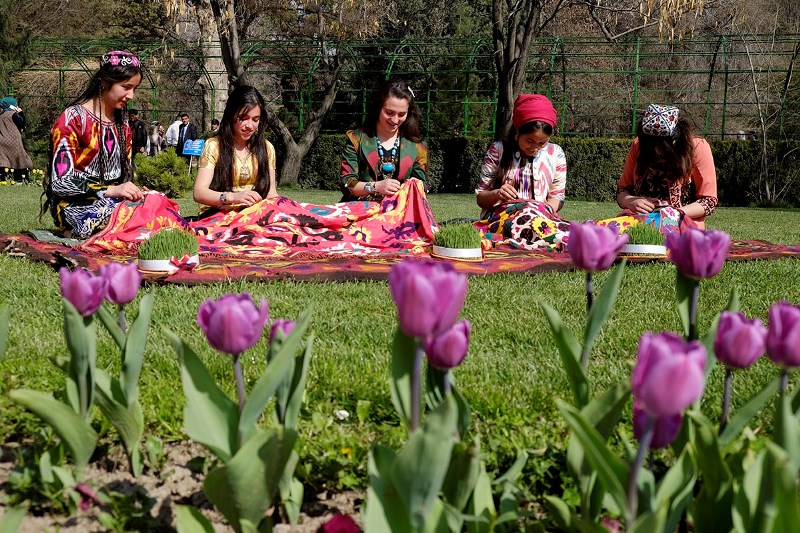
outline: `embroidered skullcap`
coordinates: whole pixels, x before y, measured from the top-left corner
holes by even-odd
[[[12,97],[5,97],[0,100],[0,111],[6,111],[13,107],[18,107],[18,103],[16,99]]]
[[[543,95],[535,94],[522,94],[517,97],[514,106],[512,119],[514,127],[518,130],[526,124],[535,121],[540,121],[548,124],[552,127],[556,127],[557,114],[555,109],[549,99]]]
[[[110,51],[103,55],[100,60],[100,66],[103,67],[107,65],[118,66],[128,66],[139,67],[140,63],[138,57],[127,51]]]
[[[657,104],[649,104],[643,117],[642,124],[642,130],[645,134],[658,137],[672,137],[677,133],[677,129],[679,114],[679,108],[672,106]]]

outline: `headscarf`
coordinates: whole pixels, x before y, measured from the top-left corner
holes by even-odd
[[[649,104],[643,117],[642,124],[642,132],[648,135],[659,137],[672,137],[676,135],[679,115],[679,108],[672,106],[657,104]]]
[[[16,99],[12,97],[5,97],[0,100],[0,112],[5,112],[12,108],[18,108],[18,103]]]
[[[514,127],[518,130],[526,124],[535,121],[540,121],[548,124],[552,127],[556,127],[557,117],[556,110],[548,98],[543,95],[535,94],[522,94],[517,97],[514,106],[512,119]]]

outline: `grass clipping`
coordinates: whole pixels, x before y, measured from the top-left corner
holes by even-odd
[[[629,237],[628,244],[641,245],[664,245],[664,236],[654,225],[639,223],[629,227],[626,231]]]
[[[434,245],[447,248],[470,249],[481,248],[481,234],[472,224],[463,223],[444,226],[434,235]]]
[[[173,257],[180,258],[186,255],[193,256],[198,254],[199,248],[197,238],[195,234],[178,228],[164,228],[154,234],[146,241],[139,246],[138,253],[139,258],[145,260],[168,260]]]

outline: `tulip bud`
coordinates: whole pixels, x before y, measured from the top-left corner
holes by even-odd
[[[462,363],[467,354],[469,343],[469,339],[471,328],[470,322],[466,320],[462,320],[454,325],[451,329],[440,335],[426,340],[424,348],[430,365],[441,370],[445,370],[456,367]]]
[[[197,321],[212,347],[222,352],[234,355],[240,354],[258,342],[269,319],[268,310],[268,303],[266,299],[262,299],[260,307],[256,307],[248,294],[237,295],[233,294],[225,294],[217,300],[210,299],[203,302],[198,309]]]
[[[319,528],[318,533],[360,533],[361,530],[354,520],[350,516],[338,514],[333,516],[328,520]]]
[[[570,232],[567,243],[567,250],[575,265],[580,269],[592,272],[602,271],[610,267],[616,259],[621,249],[627,242],[629,237],[626,233],[621,235],[613,228],[590,222],[584,223],[571,223]]]
[[[743,369],[753,364],[765,351],[765,345],[767,329],[759,319],[747,320],[743,314],[723,311],[720,317],[716,337],[714,343],[714,352],[718,360],[728,367]]]
[[[667,236],[665,243],[670,253],[670,259],[685,277],[696,280],[712,277],[719,273],[724,265],[730,244],[730,237],[727,233],[717,230],[705,231],[689,228],[680,235],[673,233]]]
[[[671,444],[677,436],[680,430],[682,422],[682,414],[678,413],[670,416],[655,418],[655,423],[653,436],[649,447],[652,449],[658,449],[663,448]],[[639,402],[635,401],[633,412],[633,423],[634,437],[640,442],[646,429],[649,416],[644,410]]]
[[[142,277],[135,263],[131,263],[123,264],[115,262],[100,266],[100,275],[106,280],[106,289],[105,298],[110,302],[117,305],[124,305],[134,300],[138,292],[141,283]]]
[[[85,317],[93,315],[98,309],[102,303],[105,293],[105,279],[92,273],[84,269],[76,269],[72,271],[63,266],[60,270],[60,283],[62,296],[74,306],[78,313]]]
[[[296,325],[296,322],[288,319],[278,318],[273,323],[270,330],[269,339],[270,344],[272,343],[276,336],[279,332],[284,338],[289,336],[293,330]]]
[[[631,380],[633,396],[642,403],[642,407],[650,416],[659,417],[673,416],[680,413],[702,395],[705,379],[706,350],[699,341],[686,342],[675,333],[664,333],[654,334],[647,331],[640,339],[636,361]]]
[[[778,365],[782,367],[791,368],[800,366],[800,308],[782,300],[772,305],[769,310],[769,319],[766,346],[767,355]]]
[[[439,335],[453,326],[465,302],[467,286],[466,276],[455,271],[454,267],[448,263],[433,261],[420,261],[406,260],[392,266],[389,276],[389,287],[398,310],[398,317],[401,328],[406,335],[422,338]]]

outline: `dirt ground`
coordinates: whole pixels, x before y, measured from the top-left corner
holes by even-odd
[[[137,478],[132,477],[128,470],[127,461],[122,454],[107,456],[89,465],[85,478],[87,483],[99,492],[113,491],[142,500],[152,499],[154,503],[150,514],[154,519],[149,531],[174,532],[175,505],[189,505],[199,508],[204,515],[212,521],[215,532],[228,532],[233,530],[209,503],[202,491],[203,474],[196,465],[199,459],[209,456],[202,446],[191,442],[164,445],[166,459],[162,468],[155,472],[145,467],[145,472]],[[351,516],[358,521],[358,514],[362,501],[360,493],[352,491],[333,493],[306,494],[298,525],[293,528],[286,524],[277,524],[273,530],[278,533],[314,533],[333,515],[339,513]],[[29,513],[23,520],[19,533],[40,533],[46,531],[58,531],[66,533],[86,533],[108,531],[96,518],[104,509],[96,505],[85,511],[78,511],[72,517],[48,514],[39,517]],[[15,465],[14,444],[3,447],[0,459],[0,515],[4,514],[8,487],[6,482]]]

